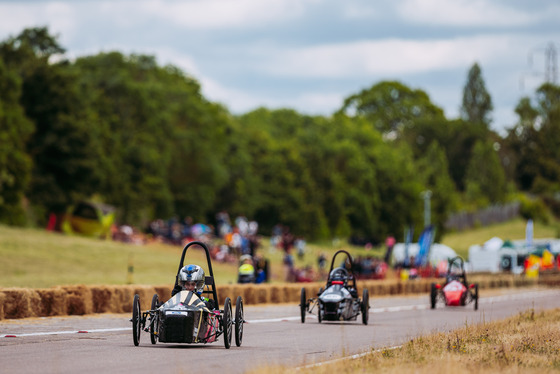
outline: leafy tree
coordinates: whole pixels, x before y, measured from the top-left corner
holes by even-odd
[[[385,81],[374,85],[368,89],[362,91],[345,99],[342,107],[339,112],[351,116],[361,116],[367,119],[376,129],[382,133],[391,133],[397,136],[404,129],[413,125],[419,120],[434,119],[440,119],[444,117],[442,109],[432,104],[427,94],[421,90],[413,90],[406,86],[398,82],[392,81]]]
[[[26,142],[33,130],[33,125],[24,115],[23,109],[19,103],[21,92],[21,81],[17,75],[7,69],[0,58],[0,145],[0,201],[0,222],[21,225],[25,224],[25,217],[22,205],[22,200],[30,178],[31,160],[26,151],[25,146]]]
[[[463,120],[472,123],[483,123],[488,127],[491,121],[490,115],[493,108],[491,97],[486,88],[484,81],[479,64],[475,63],[468,72],[467,82],[464,88],[461,110],[461,116]]]
[[[119,217],[122,221],[137,224],[155,217],[169,217],[173,212],[173,200],[170,188],[169,172],[173,140],[181,139],[174,129],[173,111],[185,97],[175,96],[178,87],[183,81],[174,69],[165,70],[157,66],[153,57],[147,56],[134,56],[126,57],[119,53],[113,52],[81,58],[76,61],[75,67],[80,73],[83,95],[87,100],[87,105],[95,114],[94,125],[100,133],[103,155],[100,160],[105,175],[99,189],[108,202],[120,207]],[[182,169],[176,173],[186,173]]]
[[[560,141],[560,87],[547,83],[538,88],[535,95],[535,106],[528,97],[522,98],[516,108],[519,119],[518,124],[509,131],[504,143],[515,167],[515,179],[519,188],[525,191],[530,191],[542,193],[551,193],[558,190],[560,183],[560,153],[557,146]]]
[[[505,174],[497,154],[490,142],[486,141],[478,141],[474,147],[472,156],[467,169],[466,182],[466,196],[471,201],[478,202],[479,206],[484,206],[493,203],[501,203],[505,201],[507,190]]]
[[[294,111],[281,109],[273,111],[261,108],[239,117],[239,122],[249,146],[247,150],[251,159],[251,172],[257,176],[253,189],[252,202],[250,206],[256,202],[255,217],[265,230],[270,230],[275,224],[280,223],[289,226],[294,233],[298,234],[315,235],[316,227],[311,227],[310,223],[321,218],[321,214],[313,203],[314,186],[308,168],[302,156],[300,144],[300,134],[309,118],[298,114]]]
[[[431,217],[432,224],[436,225],[436,232],[437,238],[441,238],[445,231],[445,223],[450,213],[456,211],[458,204],[458,196],[456,191],[454,182],[449,175],[447,158],[444,150],[437,141],[432,141],[429,146],[424,156],[418,160],[418,170],[423,180],[424,185],[432,192],[431,199]]]
[[[19,76],[25,80],[26,76],[34,71],[35,67],[47,64],[52,57],[65,54],[65,49],[60,46],[57,40],[58,37],[50,35],[47,27],[37,27],[35,28],[26,28],[20,34],[15,37],[10,37],[0,44],[0,56],[2,56],[7,66],[17,72]]]
[[[35,130],[26,145],[28,154],[32,157],[33,163],[32,177],[27,194],[32,206],[36,207],[39,222],[44,223],[48,211],[59,212],[77,199],[85,197],[94,192],[98,177],[96,164],[98,149],[95,141],[95,130],[88,129],[89,115],[79,93],[76,76],[70,71],[68,62],[50,63],[49,58],[65,51],[58,44],[55,37],[50,36],[46,28],[26,29],[15,38],[11,38],[0,45],[0,52],[7,65],[17,71],[22,80],[22,92],[20,100],[26,115],[35,124]]]
[[[432,143],[436,142],[443,148],[448,164],[448,172],[454,182],[456,190],[463,192],[465,191],[465,177],[473,148],[476,142],[485,140],[491,137],[491,133],[485,125],[480,123],[473,124],[460,120],[449,121],[445,119],[433,120],[419,121],[413,127],[407,128],[403,134],[402,139],[411,147],[415,159],[418,160],[424,157]]]

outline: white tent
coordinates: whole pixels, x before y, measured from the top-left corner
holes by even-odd
[[[438,243],[433,243],[430,249],[428,261],[432,264],[435,265],[442,261],[446,261],[450,258],[457,256],[456,252],[451,248],[445,245]],[[392,264],[402,263],[405,258],[405,243],[396,243],[393,249],[393,259]],[[419,251],[419,243],[410,243],[408,247],[408,256],[414,256],[416,257]]]

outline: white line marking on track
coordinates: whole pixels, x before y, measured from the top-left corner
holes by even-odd
[[[397,349],[402,347],[402,345],[394,346],[385,348],[381,348],[376,350],[370,351],[343,357],[331,360],[319,362],[318,363],[310,364],[298,367],[296,367],[296,370],[311,368],[334,363],[337,362],[346,360],[355,359],[379,352]]]
[[[498,296],[481,298],[480,302],[486,304],[503,301],[525,299],[537,297],[559,296],[559,290],[544,290],[542,291],[533,291],[509,295]],[[35,336],[60,335],[65,334],[92,333],[112,332],[125,331],[130,331],[131,327],[125,328],[96,329],[88,330],[57,331],[47,332],[42,332],[15,334],[10,334],[0,335],[0,338],[11,338]],[[380,313],[404,311],[428,309],[430,305],[419,304],[414,305],[407,305],[395,307],[375,308],[370,308],[370,313]],[[290,317],[285,317],[265,319],[247,320],[246,323],[252,324],[259,323],[265,323],[284,322],[298,320],[302,317],[299,316],[288,316]],[[306,318],[317,318],[313,315],[307,315]]]
[[[64,334],[92,333],[107,332],[124,331],[131,330],[131,328],[112,328],[110,329],[103,329],[81,330],[63,331],[41,332],[32,333],[12,334],[0,335],[0,338],[12,338],[16,337],[37,336],[55,335]]]

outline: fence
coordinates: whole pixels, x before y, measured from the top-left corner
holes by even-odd
[[[472,228],[478,226],[486,226],[495,223],[505,222],[519,216],[520,210],[520,202],[515,202],[503,205],[495,205],[485,209],[475,212],[461,212],[453,214],[449,217],[445,224],[445,229],[460,231]]]

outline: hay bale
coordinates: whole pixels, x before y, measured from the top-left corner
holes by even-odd
[[[224,302],[227,295],[228,295],[231,293],[231,289],[230,285],[225,285],[217,288],[218,303],[222,306]]]
[[[118,313],[132,313],[132,305],[131,300],[133,300],[134,294],[133,292],[134,290],[132,286],[119,286],[114,288],[113,303],[112,301],[111,312]]]
[[[155,290],[158,295],[160,302],[164,302],[170,299],[171,297],[171,292],[173,288],[173,285],[163,285],[161,286],[154,286]]]
[[[294,287],[291,285],[285,285],[283,288],[282,297],[283,295],[283,301],[284,303],[288,303],[295,302],[300,300],[301,287],[300,286]]]
[[[93,307],[93,313],[100,313],[113,312],[115,302],[114,297],[115,291],[115,287],[109,286],[91,286],[90,289],[92,295]]]
[[[4,305],[6,297],[6,295],[2,292],[0,292],[0,320],[1,320],[5,319],[4,314]]]
[[[5,295],[5,301],[3,302],[4,308],[4,317],[10,319],[18,319],[38,316],[39,308],[37,307],[41,301],[39,295],[35,291],[28,289],[10,288],[12,289],[4,289],[3,292]]]
[[[246,305],[249,305],[256,304],[256,298],[254,286],[248,285],[241,288],[243,289],[243,293],[238,295],[238,296],[242,296],[243,300]],[[232,297],[232,303],[236,303],[237,296]]]
[[[276,285],[272,285],[270,288],[269,293],[270,291],[270,299],[272,303],[282,303],[283,301],[283,295],[281,291],[281,287]]]
[[[60,316],[68,314],[67,307],[67,295],[66,291],[59,287],[53,287],[55,288],[43,289],[37,289],[36,291],[39,296],[40,300],[40,305],[38,315],[46,317],[51,316]]]
[[[91,289],[84,285],[76,285],[74,286],[64,286],[60,287],[68,294],[66,300],[67,304],[66,309],[69,315],[79,315],[92,314],[94,309],[93,310],[93,305]]]
[[[255,288],[256,298],[256,303],[259,304],[267,304],[271,302],[271,298],[270,287],[267,285],[261,285]]]
[[[232,303],[232,307],[234,305],[237,297],[239,296],[243,297],[244,302],[247,298],[245,294],[246,293],[246,289],[245,285],[239,285],[235,284],[237,285],[230,285],[227,289],[223,296],[221,295],[218,297],[223,298],[222,304],[226,303],[225,302],[225,297],[229,297]]]
[[[134,285],[132,288],[134,294],[138,294],[140,298],[140,310],[149,310],[151,306],[152,297],[156,292],[154,286],[138,285]],[[131,298],[129,302],[131,308],[132,308],[133,298]]]

